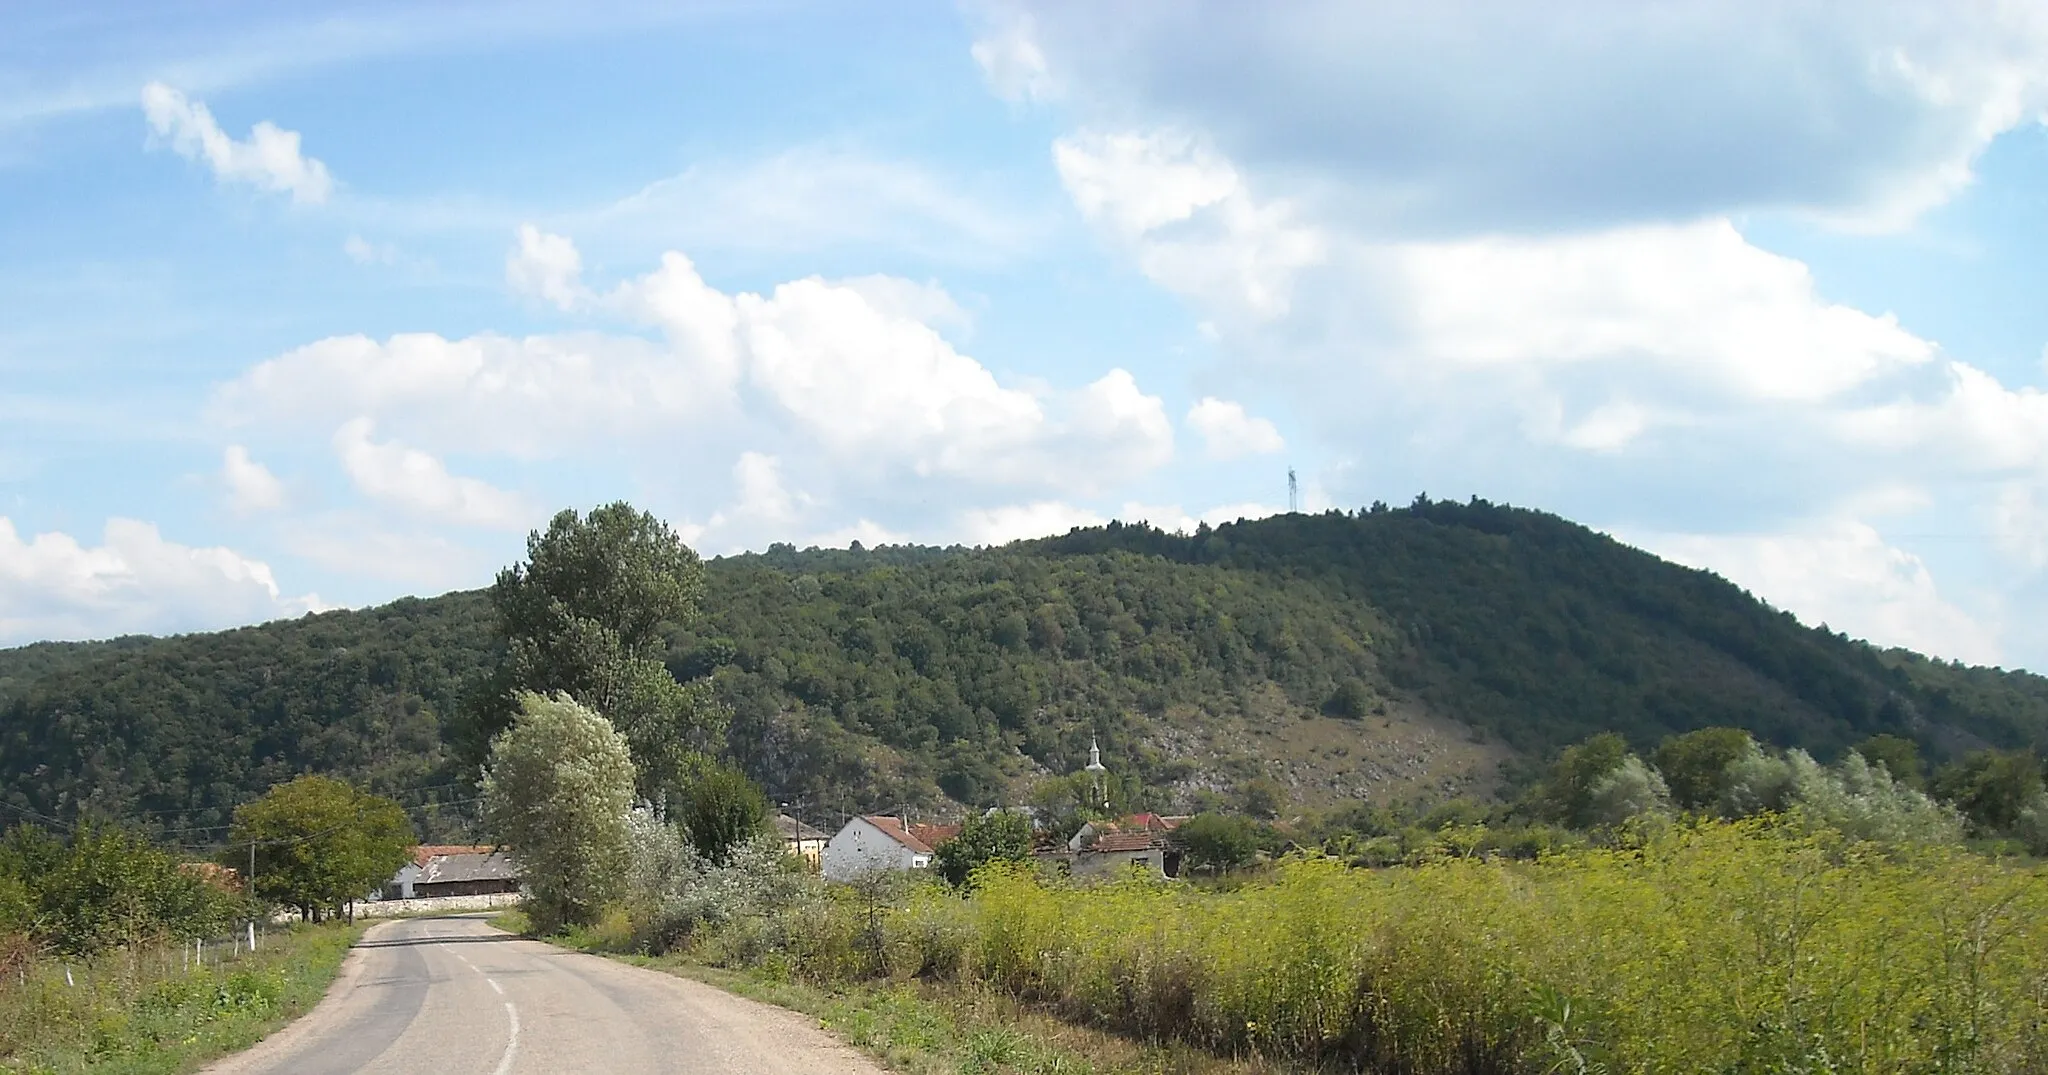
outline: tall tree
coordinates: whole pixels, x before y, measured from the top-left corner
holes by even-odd
[[[1656,752],[1654,764],[1668,786],[1672,800],[1680,807],[1690,810],[1707,810],[1717,802],[1726,786],[1729,766],[1748,755],[1754,741],[1748,732],[1737,728],[1709,727],[1666,739]]]
[[[2042,761],[2031,751],[1986,751],[1977,752],[1942,768],[1933,781],[1935,795],[1951,803],[1968,818],[1979,833],[1989,835],[2007,832],[2019,824],[2023,813],[2043,791]]]
[[[561,693],[605,715],[628,740],[636,763],[637,795],[657,805],[676,798],[699,767],[700,755],[721,740],[728,716],[701,685],[678,684],[663,662],[663,625],[684,622],[694,614],[704,586],[703,564],[667,524],[620,501],[581,515],[570,509],[556,514],[545,531],[529,534],[527,559],[500,572],[489,594],[507,647],[507,660],[474,708],[464,746],[473,759],[510,720],[520,692]]]
[[[627,866],[628,814],[634,800],[634,769],[626,739],[600,714],[562,694],[549,698],[525,691],[512,725],[494,739],[482,786],[486,825],[517,857],[529,895],[536,927],[544,931],[594,921],[607,901],[619,892]]]
[[[997,862],[1025,863],[1030,861],[1031,845],[1031,827],[1026,815],[1006,810],[966,818],[959,834],[939,847],[935,853],[935,866],[942,877],[955,886],[964,886],[970,882],[975,871]]]
[[[254,857],[253,893],[259,898],[299,909],[303,916],[318,918],[320,911],[359,898],[390,877],[408,861],[416,837],[404,810],[393,800],[361,792],[345,782],[310,774],[274,787],[261,798],[236,808],[224,860],[235,866],[247,866],[252,848]]]
[[[1893,780],[1915,790],[1925,790],[1925,765],[1918,746],[1913,740],[1884,732],[1868,738],[1853,748],[1870,765],[1883,765]]]
[[[1594,823],[1595,805],[1594,794],[1606,777],[1622,767],[1629,755],[1626,741],[1618,734],[1608,732],[1594,735],[1562,752],[1539,791],[1542,807],[1553,819],[1575,827],[1586,827]]]
[[[727,765],[716,765],[691,783],[675,816],[697,852],[714,863],[727,864],[736,847],[766,832],[769,824],[767,802],[762,792],[742,771]]]

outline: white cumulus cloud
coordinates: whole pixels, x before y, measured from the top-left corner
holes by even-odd
[[[458,524],[519,531],[535,521],[535,514],[518,495],[500,490],[481,480],[451,474],[441,460],[428,453],[393,442],[380,443],[371,439],[375,424],[371,418],[358,418],[343,425],[334,435],[334,446],[344,469],[356,488],[367,496],[437,520]]]
[[[292,616],[325,609],[317,595],[285,597],[268,566],[223,547],[189,547],[165,540],[154,524],[128,519],[109,519],[98,546],[86,546],[68,534],[47,531],[24,541],[9,518],[0,517],[0,645],[40,640],[101,638],[130,633],[170,633],[213,629]]]
[[[523,224],[517,231],[517,245],[506,266],[507,281],[514,291],[539,297],[565,310],[571,309],[589,297],[581,283],[582,263],[580,253],[571,241],[561,236],[542,232],[532,224]]]
[[[277,510],[285,505],[285,491],[283,485],[267,467],[252,458],[242,445],[231,445],[224,450],[222,476],[230,506],[240,514]]]
[[[289,193],[295,202],[317,204],[325,201],[334,186],[325,164],[301,153],[299,132],[282,129],[267,121],[256,122],[247,141],[236,141],[219,126],[207,106],[160,82],[150,82],[142,92],[142,105],[153,135],[182,156],[206,163],[220,181],[246,183],[267,190]]]
[[[1634,542],[1675,562],[1713,570],[1811,624],[1822,624],[1883,645],[1900,646],[1982,664],[1997,664],[2002,656],[1996,631],[1944,598],[1922,559],[1889,544],[1869,525],[1849,519],[1820,520],[1787,532],[1760,534],[1642,534]]]
[[[1041,501],[1030,503],[971,509],[960,514],[955,525],[964,542],[974,545],[999,545],[1018,540],[1062,534],[1076,528],[1102,525],[1106,520],[1091,510],[1057,501]]]
[[[1231,158],[1261,173],[1290,175],[1330,211],[1377,235],[1601,228],[1779,208],[1870,226],[1897,226],[1969,183],[1976,157],[1996,134],[2038,118],[2048,103],[2048,7],[1994,0],[1937,5],[1911,0],[1812,5],[1753,0],[1688,0],[1648,5],[1522,5],[1454,0],[1418,6],[1319,0],[1270,6],[1214,0],[1169,4],[1032,4],[1019,0],[984,5],[987,28],[974,51],[1000,92],[1016,98],[1028,87],[1056,86],[1063,105],[1087,122],[1146,115],[1203,133]]]
[[[1241,404],[1205,396],[1189,410],[1186,420],[1204,439],[1208,456],[1217,460],[1229,460],[1248,455],[1277,453],[1285,447],[1284,440],[1272,422],[1248,415]]]

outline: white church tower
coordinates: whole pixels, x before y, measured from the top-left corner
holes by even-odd
[[[1091,736],[1090,761],[1084,771],[1091,773],[1093,798],[1105,811],[1109,806],[1107,783],[1107,770],[1101,761],[1101,754],[1098,741]]]

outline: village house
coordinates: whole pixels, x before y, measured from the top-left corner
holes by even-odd
[[[382,890],[379,898],[389,900],[515,893],[520,892],[521,878],[517,863],[501,849],[482,845],[422,845],[414,849],[413,861],[400,869]]]
[[[1162,877],[1177,878],[1181,872],[1182,854],[1170,835],[1187,817],[1141,813],[1113,821],[1091,821],[1083,825],[1067,843],[1061,858],[1070,863],[1072,874],[1078,878],[1112,875],[1134,868],[1146,869]]]
[[[849,881],[878,870],[910,871],[929,868],[938,847],[959,834],[960,826],[956,824],[915,824],[887,814],[853,817],[826,844],[822,852],[822,873],[828,880]]]
[[[805,860],[813,869],[821,868],[824,850],[831,835],[803,823],[787,814],[777,814],[773,822],[787,853]]]

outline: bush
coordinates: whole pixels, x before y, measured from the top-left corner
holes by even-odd
[[[82,958],[112,948],[203,936],[225,931],[234,920],[250,913],[246,901],[182,868],[174,857],[138,836],[122,830],[83,824],[64,843],[31,826],[16,827],[0,845],[0,936],[26,934],[36,946]]]
[[[787,855],[778,838],[759,836],[729,848],[727,861],[720,865],[700,853],[685,839],[681,831],[642,807],[629,815],[624,901],[633,947],[656,955],[687,945],[701,929],[724,927],[746,918],[762,919],[772,912],[788,912],[822,898],[821,883]],[[748,942],[729,937],[744,947]]]
[[[1183,851],[1187,868],[1219,872],[1243,867],[1251,863],[1258,849],[1257,833],[1252,822],[1245,818],[1218,814],[1199,814],[1182,823],[1173,833],[1173,840]]]

